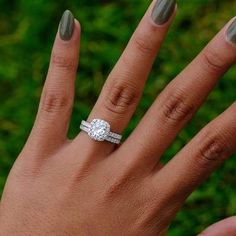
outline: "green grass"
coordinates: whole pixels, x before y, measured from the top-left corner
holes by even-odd
[[[47,71],[51,48],[62,12],[67,8],[71,9],[82,26],[82,37],[80,66],[76,88],[76,98],[70,131],[70,137],[74,137],[78,132],[78,123],[82,118],[86,118],[93,105],[108,74],[119,57],[133,31],[148,5],[148,0],[109,0],[91,1],[80,0],[56,1],[38,0],[32,1],[12,0],[11,4],[5,0],[0,0],[0,99],[1,103],[0,114],[0,191],[2,191],[7,176],[10,169],[26,140],[34,120],[40,95]],[[225,23],[235,15],[236,9],[236,0],[230,0],[220,1],[216,0],[178,0],[178,14],[159,55],[145,89],[144,95],[139,107],[126,133],[127,135],[131,132],[157,95],[164,87],[172,79],[188,64]],[[225,217],[236,213],[236,173],[235,168],[236,162],[235,155],[215,173],[196,191],[192,194],[172,225],[169,236],[188,236],[195,235],[208,225]],[[219,83],[206,102],[188,126],[181,133],[176,141],[166,153],[166,159],[170,158],[188,142],[201,128],[223,111],[235,100],[236,71],[233,67]]]

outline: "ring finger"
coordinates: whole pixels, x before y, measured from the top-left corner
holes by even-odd
[[[103,119],[109,122],[113,132],[122,133],[134,112],[142,93],[144,85],[150,71],[156,55],[159,50],[172,20],[176,6],[175,0],[159,0],[153,2],[144,16],[122,55],[107,80],[99,98],[90,115],[87,121],[92,121],[92,119],[97,118]],[[106,142],[102,143],[95,142],[84,133],[80,133],[77,138],[79,144],[82,140],[85,146],[92,145],[93,149],[103,150],[107,153],[113,150],[114,146]],[[104,145],[103,149],[100,145]]]

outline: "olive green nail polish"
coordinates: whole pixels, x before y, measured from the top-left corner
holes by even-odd
[[[74,31],[74,17],[72,13],[68,10],[66,10],[63,14],[63,15],[60,22],[59,31],[61,39],[67,41],[71,39]]]
[[[236,18],[229,27],[227,31],[227,36],[228,38],[231,42],[236,44]]]
[[[159,25],[161,25],[167,22],[172,15],[175,9],[176,1],[177,0],[157,0],[157,1],[153,9],[152,14],[152,18],[155,23]]]

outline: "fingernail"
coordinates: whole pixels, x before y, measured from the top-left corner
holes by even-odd
[[[74,17],[72,13],[68,10],[66,10],[63,14],[60,22],[59,31],[61,39],[67,41],[71,39],[74,31]]]
[[[228,38],[231,42],[236,44],[236,18],[229,27],[227,31],[227,36]]]
[[[157,0],[157,1],[153,9],[152,14],[152,18],[155,23],[159,25],[162,25],[168,21],[172,15],[175,9],[176,1],[177,0]]]

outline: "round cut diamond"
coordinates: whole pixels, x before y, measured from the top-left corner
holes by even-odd
[[[100,141],[104,141],[107,137],[110,131],[110,126],[106,121],[98,119],[94,119],[90,124],[91,125],[88,132],[88,135],[95,140]]]

